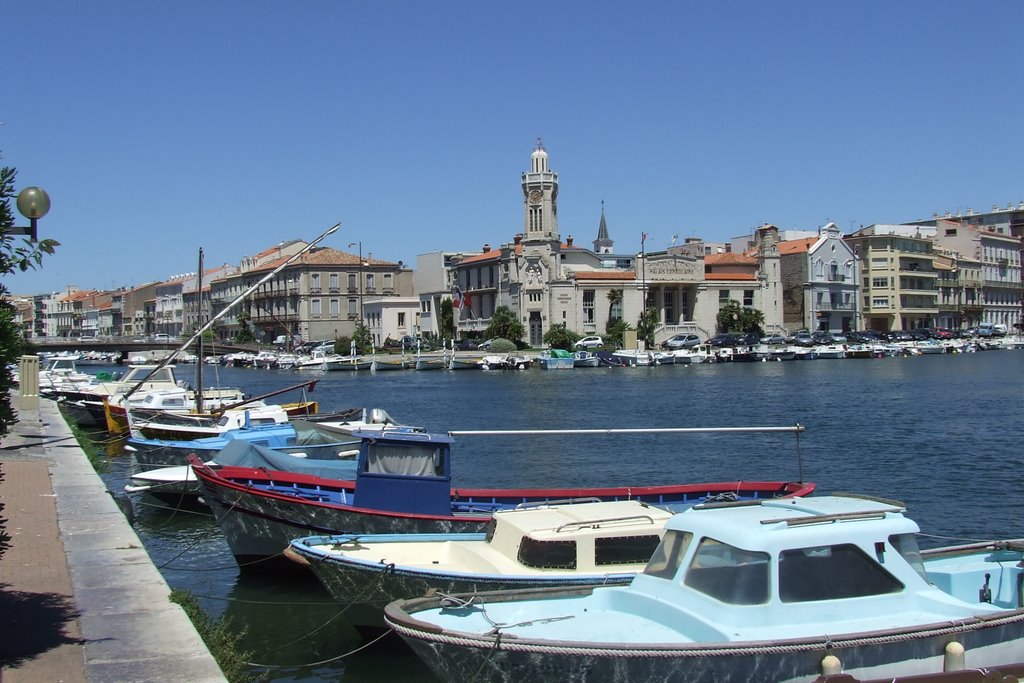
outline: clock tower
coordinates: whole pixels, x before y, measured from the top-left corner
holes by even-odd
[[[524,199],[524,223],[523,230],[524,242],[560,242],[557,220],[558,175],[550,171],[548,165],[548,155],[539,138],[536,147],[531,156],[531,170],[522,174],[522,188]]]

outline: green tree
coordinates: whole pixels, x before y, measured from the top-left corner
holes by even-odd
[[[757,309],[743,307],[738,301],[731,299],[722,306],[717,315],[717,324],[720,332],[743,334],[750,332],[761,334],[763,329],[764,319],[763,312]]]
[[[563,323],[552,326],[545,334],[543,338],[544,343],[551,348],[555,348],[567,350],[571,350],[573,346],[580,336],[574,332],[567,329],[566,325]]]
[[[255,341],[255,336],[249,327],[251,317],[248,311],[242,310],[237,314],[236,319],[241,328],[233,334],[232,340],[236,343],[250,343]]]
[[[619,289],[608,290],[607,297],[609,304],[609,312],[608,316],[609,324],[614,320],[622,318],[620,317],[622,316],[616,313],[617,309],[621,313],[621,306],[623,299],[623,290]]]
[[[369,328],[364,324],[361,323],[357,325],[353,338],[356,343],[356,352],[359,354],[368,354],[373,352],[373,339]],[[351,348],[347,348],[341,351],[337,353],[348,354]]]
[[[492,315],[490,324],[483,335],[487,338],[492,338],[499,337],[511,340],[515,342],[521,341],[524,336],[524,326],[515,314],[507,306],[501,306],[496,309]]]
[[[606,331],[604,339],[606,347],[621,348],[624,340],[624,333],[632,328],[628,323],[620,319],[609,319],[606,325]]]
[[[441,301],[438,313],[438,320],[439,336],[443,339],[454,339],[455,335],[454,316],[452,302],[450,298],[446,298]]]
[[[654,333],[660,323],[660,317],[658,311],[653,308],[646,308],[642,312],[638,319],[636,328],[638,339],[645,341],[647,348],[653,347]]]
[[[16,196],[14,188],[16,169],[4,167],[0,169],[0,275],[9,275],[19,271],[23,272],[41,266],[44,254],[52,255],[59,243],[51,239],[35,241],[12,234],[16,221],[9,202]],[[8,299],[9,292],[5,284],[0,281],[0,434],[5,434],[18,419],[10,400],[10,393],[13,386],[13,375],[11,367],[27,348],[23,330],[15,321],[15,310]]]

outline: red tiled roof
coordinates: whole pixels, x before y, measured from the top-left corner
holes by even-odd
[[[786,255],[807,252],[812,245],[818,241],[819,237],[813,237],[809,238],[804,238],[800,239],[783,241],[779,243],[779,251],[780,255]]]
[[[716,254],[711,254],[704,257],[705,266],[714,265],[746,265],[757,266],[757,259],[748,255],[731,252]]]
[[[479,263],[498,259],[501,253],[500,250],[491,249],[490,251],[465,257],[459,262],[459,266],[466,264]]]
[[[755,273],[721,273],[709,272],[704,274],[704,280],[710,280],[723,281],[730,280],[753,281],[757,279]]]
[[[331,248],[325,247],[307,253],[295,260],[292,264],[315,265],[344,265],[358,266],[360,262],[357,255],[352,254]],[[274,269],[288,260],[291,256],[286,256],[263,264],[249,272],[257,272]],[[369,265],[378,266],[392,266],[397,267],[396,263],[371,258],[364,256],[363,261]]]

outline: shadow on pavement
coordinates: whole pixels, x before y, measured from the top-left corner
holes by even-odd
[[[78,616],[72,598],[54,593],[33,593],[7,590],[6,585],[0,585],[0,633],[5,634],[0,640],[0,667],[13,667],[61,645],[83,643],[83,639],[69,637],[66,632],[68,627]]]

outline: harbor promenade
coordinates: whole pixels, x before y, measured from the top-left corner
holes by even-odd
[[[5,683],[52,681],[179,681],[223,682],[224,676],[183,610],[169,600],[170,590],[101,478],[97,475],[54,403],[43,399],[38,409],[19,410],[19,422],[0,441],[0,495],[10,546],[0,559],[0,679]]]

